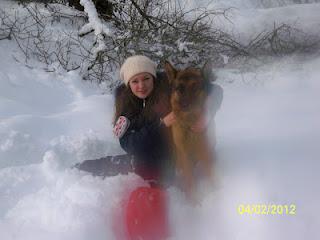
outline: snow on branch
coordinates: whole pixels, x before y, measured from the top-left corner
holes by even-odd
[[[110,27],[106,26],[101,20],[98,15],[96,8],[92,0],[80,0],[80,4],[84,7],[84,10],[88,15],[89,22],[81,28],[80,33],[80,35],[84,35],[92,31],[93,31],[97,38],[97,43],[98,45],[93,49],[93,53],[96,57],[97,56],[99,52],[106,50],[106,47],[104,39],[107,36],[113,37],[113,33]]]

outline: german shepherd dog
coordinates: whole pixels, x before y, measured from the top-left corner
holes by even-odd
[[[165,62],[165,70],[167,74],[171,88],[171,94],[170,99],[172,110],[175,114],[176,120],[172,127],[172,135],[176,153],[176,165],[177,169],[181,174],[183,187],[187,194],[193,196],[195,182],[194,169],[197,164],[208,179],[212,179],[213,156],[207,136],[206,131],[200,132],[193,131],[192,128],[199,119],[205,115],[205,104],[208,97],[210,82],[214,80],[214,76],[212,72],[212,68],[210,63],[204,65],[202,69],[190,67],[183,70],[176,70],[169,62]]]

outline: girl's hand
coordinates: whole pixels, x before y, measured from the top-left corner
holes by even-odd
[[[175,114],[172,112],[169,113],[169,114],[165,116],[162,120],[166,127],[170,127],[171,126],[175,123],[176,119]]]

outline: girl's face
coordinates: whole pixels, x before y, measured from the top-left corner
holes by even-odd
[[[143,72],[145,73],[141,73],[137,74],[130,79],[129,82],[129,86],[134,95],[138,97],[139,98],[144,99],[149,96],[152,91],[154,86],[153,77],[150,73],[149,73]]]

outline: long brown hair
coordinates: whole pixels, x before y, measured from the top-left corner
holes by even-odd
[[[121,115],[125,116],[130,119],[135,116],[139,116],[141,119],[152,120],[157,114],[154,107],[157,104],[161,101],[167,108],[169,102],[168,93],[169,87],[167,78],[164,73],[159,73],[161,74],[157,74],[157,78],[153,77],[153,81],[154,85],[151,94],[147,98],[145,107],[142,108],[143,100],[135,96],[132,92],[129,86],[127,86],[124,84],[120,85],[116,90],[115,95],[115,111],[113,121],[113,125]]]

